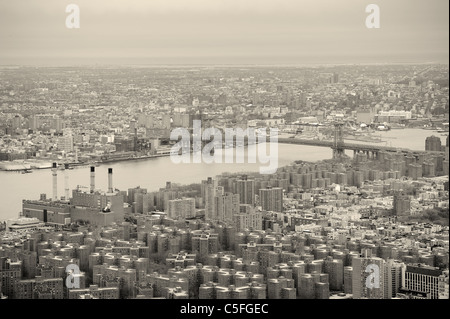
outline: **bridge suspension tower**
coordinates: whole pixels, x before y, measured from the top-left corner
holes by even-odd
[[[334,133],[333,148],[332,146],[333,152],[333,159],[341,159],[344,154],[344,146],[343,131],[344,123],[338,122],[334,124]]]

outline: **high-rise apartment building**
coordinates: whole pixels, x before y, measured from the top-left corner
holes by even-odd
[[[63,128],[63,123],[62,119],[58,116],[56,116],[52,119],[51,128],[57,133],[61,133],[64,127]]]
[[[405,286],[405,277],[406,265],[402,262],[397,261],[392,259],[388,259],[385,265],[385,284],[384,282],[385,290],[385,299],[389,299],[394,298],[401,288]]]
[[[12,261],[11,259],[4,257],[0,257],[0,289],[3,294],[11,298],[13,296],[15,283],[22,279],[22,261]]]
[[[262,212],[256,210],[252,205],[248,204],[240,204],[239,207],[239,212],[233,216],[234,226],[237,231],[243,231],[247,229],[258,230],[262,230]]]
[[[376,257],[372,257],[372,251],[369,249],[363,249],[361,257],[356,257],[352,259],[352,291],[354,299],[384,299],[384,291],[385,293],[384,285],[385,281],[384,277],[385,271],[385,263],[384,259]]]
[[[413,292],[417,292],[426,294],[426,299],[439,299],[439,279],[443,272],[437,268],[423,265],[419,264],[420,265],[407,265],[405,275],[405,290]]]
[[[214,197],[215,197],[217,193],[223,194],[223,188],[219,188],[217,180],[214,180],[210,177],[209,176],[207,180],[203,180],[201,186],[201,193],[205,207],[205,219],[207,220],[216,219],[216,214],[214,210]]]
[[[425,150],[428,151],[441,151],[441,140],[439,137],[432,135],[434,136],[427,137],[425,141]]]
[[[58,149],[67,153],[73,152],[74,148],[73,137],[71,134],[68,134],[58,138],[57,145]]]
[[[277,187],[273,188],[269,186],[265,189],[260,189],[259,192],[259,200],[263,210],[270,211],[278,212],[282,212],[283,208],[283,192],[282,188]]]
[[[255,203],[255,181],[253,180],[249,180],[247,179],[247,175],[243,175],[241,179],[235,181],[236,193],[239,194],[240,198],[240,203],[243,204],[247,204],[254,205]]]
[[[411,201],[410,197],[406,194],[402,192],[396,192],[393,197],[393,206],[394,212],[396,216],[402,216],[409,215],[411,210]]]
[[[167,216],[170,218],[190,218],[195,217],[195,199],[193,198],[184,198],[180,199],[168,200],[167,211]]]
[[[232,221],[235,214],[239,213],[239,194],[226,193],[224,194],[219,194],[214,197],[214,206],[213,210],[217,220],[226,221]]]

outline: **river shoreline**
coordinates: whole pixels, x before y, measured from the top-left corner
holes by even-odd
[[[239,163],[235,161],[231,163],[227,162],[219,163],[176,163],[166,156],[159,156],[150,158],[135,158],[131,160],[102,163],[98,163],[99,169],[96,169],[96,188],[103,190],[108,188],[108,171],[105,166],[113,168],[114,174],[114,187],[124,190],[139,186],[151,192],[165,187],[167,181],[178,184],[185,185],[198,182],[209,177],[216,176],[226,172],[231,173],[258,172],[262,165],[261,163]],[[36,169],[30,174],[21,174],[17,172],[0,171],[0,200],[2,204],[0,208],[0,220],[6,220],[12,218],[17,218],[22,208],[22,199],[39,199],[41,194],[52,194],[52,175],[48,169]],[[277,155],[279,168],[298,160],[308,162],[313,162],[332,158],[332,148],[279,143]],[[405,129],[403,130],[393,130],[381,133],[382,138],[388,142],[386,146],[401,147],[416,150],[425,150],[425,138],[433,135],[439,135],[444,146],[446,142],[445,137],[430,131],[419,129]],[[93,163],[84,163],[84,166],[73,167],[61,174],[62,170],[58,170],[58,179],[57,188],[60,195],[65,194],[65,176],[68,176],[68,187],[71,191],[79,185],[88,187],[90,180],[90,171],[87,167]],[[345,151],[352,157],[352,152]]]

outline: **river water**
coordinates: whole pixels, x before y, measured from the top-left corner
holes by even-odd
[[[252,163],[183,163],[177,164],[173,162],[170,157],[160,157],[151,159],[103,164],[96,168],[96,189],[107,190],[108,178],[107,171],[109,167],[113,168],[113,187],[122,190],[139,186],[153,192],[165,186],[166,181],[182,184],[198,183],[209,176],[213,177],[225,172],[235,173],[240,172],[255,172],[268,164]],[[43,170],[36,170],[29,174],[0,171],[0,220],[4,220],[17,217],[21,211],[22,199],[39,199],[40,193],[46,193],[48,198],[52,195],[52,174],[50,169]],[[438,132],[419,129],[395,129],[387,132],[379,132],[385,142],[379,143],[379,145],[407,148],[414,150],[425,150],[425,137],[433,135],[440,137],[444,146],[446,137]],[[278,167],[285,166],[296,160],[315,161],[332,158],[332,152],[330,148],[299,145],[278,144]],[[90,172],[89,167],[79,167],[68,171],[70,191],[80,185],[89,188],[90,180]],[[63,172],[58,170],[58,196],[64,196],[65,182]],[[270,160],[274,162],[276,154],[269,152],[269,147],[266,154],[270,155]],[[254,148],[261,147],[262,144],[249,146],[250,151]],[[362,143],[348,140],[349,143]],[[351,156],[352,152],[346,152]]]

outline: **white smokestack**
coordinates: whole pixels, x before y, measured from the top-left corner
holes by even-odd
[[[90,169],[90,192],[93,193],[94,193],[95,189],[95,166],[91,166]]]
[[[66,163],[64,166],[65,170],[64,169],[65,186],[65,199],[68,200],[69,200],[70,195],[69,184],[69,178],[68,174],[69,164]]]
[[[113,178],[112,168],[108,168],[108,193],[113,193],[113,185],[112,176]]]
[[[55,161],[52,166],[52,176],[53,176],[52,180],[53,194],[52,196],[54,201],[58,200],[57,193],[57,164]]]

